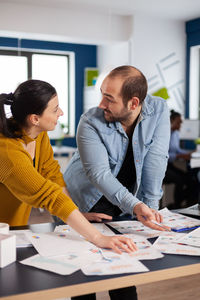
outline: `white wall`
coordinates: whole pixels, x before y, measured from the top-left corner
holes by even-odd
[[[185,23],[181,21],[176,21],[168,19],[161,19],[145,15],[135,14],[133,18],[131,39],[126,42],[122,43],[99,46],[98,57],[98,63],[100,71],[125,64],[131,64],[141,70],[147,78],[149,87],[149,93],[155,92],[164,87],[167,89],[169,95],[168,104],[171,110],[172,108],[183,114],[185,109],[185,64],[186,46]]]
[[[95,88],[90,91],[89,92],[95,101],[93,101],[94,105],[98,105],[98,102],[99,104],[101,98],[100,87],[103,80],[110,71],[114,68],[120,65],[125,65],[130,64],[131,58],[131,42],[129,39],[128,41],[116,43],[112,42],[101,45],[98,46],[97,55],[97,64],[99,69],[100,75],[98,78]]]
[[[185,23],[181,21],[177,21],[164,19],[155,18],[143,15],[135,15],[133,22],[133,33],[132,40],[133,44],[132,59],[131,63],[140,69],[147,77],[149,85],[149,91],[152,92],[156,91],[163,87],[167,88],[170,98],[168,101],[169,107],[179,111],[179,112],[184,113],[185,91],[185,66],[186,46]]]
[[[130,41],[124,41],[126,42],[116,43],[112,43],[98,46],[97,56],[98,60],[97,62],[99,67],[100,72],[113,69],[115,67],[121,65],[130,64],[131,49],[130,48]]]

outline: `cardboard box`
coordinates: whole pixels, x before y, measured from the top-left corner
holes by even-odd
[[[15,235],[7,234],[0,234],[0,268],[2,268],[10,264],[15,261],[16,261],[16,237]]]

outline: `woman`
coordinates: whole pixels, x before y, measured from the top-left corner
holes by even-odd
[[[185,150],[180,147],[180,140],[179,133],[182,122],[181,114],[171,109],[170,119],[171,127],[171,133],[169,149],[169,159],[167,169],[164,180],[165,184],[173,183],[175,184],[174,193],[174,203],[171,205],[169,205],[169,208],[180,208],[184,200],[186,200],[186,206],[191,205],[197,203],[198,193],[198,185],[196,173],[197,173],[197,169],[190,169],[189,163],[191,156],[192,152]],[[177,167],[174,163],[180,159],[186,162],[187,170],[183,170]]]
[[[108,237],[103,235],[91,224],[86,219],[78,210],[76,206],[70,198],[67,190],[57,161],[53,159],[53,152],[48,138],[47,131],[54,130],[57,123],[58,119],[63,113],[59,106],[58,99],[55,88],[46,82],[38,80],[28,80],[19,85],[13,94],[0,94],[0,164],[1,168],[0,177],[0,222],[7,222],[12,226],[23,225],[27,224],[30,213],[32,207],[46,208],[50,213],[59,217],[86,238],[97,246],[110,248],[120,254],[122,249],[128,252],[134,251],[136,248],[135,244],[129,239],[122,236],[118,236]],[[6,118],[4,109],[4,105],[10,105],[12,117]]]

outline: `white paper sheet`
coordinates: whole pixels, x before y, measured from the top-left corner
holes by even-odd
[[[90,248],[94,248],[95,246],[91,243],[87,241],[82,237],[77,234],[74,234],[70,232],[63,233],[63,232],[38,233],[37,233],[27,232],[26,235],[29,240],[33,245],[41,256],[52,256],[67,255],[70,251],[70,253],[80,251],[90,250]]]
[[[198,228],[185,235],[178,240],[178,242],[192,246],[199,247],[200,247],[200,228]]]
[[[61,256],[57,258],[55,257],[47,257],[41,256],[38,254],[19,262],[26,265],[31,266],[45,270],[60,274],[61,275],[68,275],[80,269],[80,266],[75,263],[71,262],[65,261],[65,256]]]
[[[158,259],[164,257],[164,255],[158,250],[154,248],[150,242],[146,239],[136,235],[131,234],[127,235],[124,235],[132,239],[138,248],[138,250],[129,254],[125,254],[128,255],[131,257],[134,257],[138,259],[139,260],[145,260]]]
[[[159,250],[163,253],[172,254],[189,255],[196,256],[200,256],[200,248],[185,245],[179,242],[180,237],[186,236],[184,235],[186,234],[171,232],[165,232],[157,239],[153,245],[153,247],[154,247]]]
[[[134,252],[129,253],[123,252],[121,255],[116,253],[109,249],[102,249],[101,251],[103,256],[105,260],[108,260],[113,261],[111,260],[119,261],[123,259],[126,259],[132,261],[133,258],[139,260],[147,260],[158,259],[164,257],[164,255],[159,250],[155,248],[146,240],[142,241],[144,242],[140,241],[139,243],[136,243],[138,247],[140,243],[140,246],[138,250]]]
[[[119,221],[117,222],[109,222],[108,224],[120,232],[124,234],[133,234],[141,236],[145,238],[151,238],[156,237],[160,235],[161,231],[151,229],[151,228],[144,226],[141,222],[137,221]]]
[[[98,254],[98,249],[94,252],[91,248],[91,251],[82,252],[76,253],[74,252],[70,253],[70,251],[67,255],[61,256],[45,257],[38,254],[24,260],[20,262],[20,263],[38,268],[56,273],[63,275],[68,275],[78,270],[84,265],[90,264],[94,261],[96,261],[100,260],[101,256],[102,255]]]
[[[103,223],[92,223],[92,225],[96,227],[98,231],[99,231],[103,234],[109,236],[115,235],[116,234]],[[67,232],[75,235],[82,236],[74,230],[68,225],[59,225],[58,227],[57,225],[54,231],[57,232]]]
[[[144,265],[136,259],[134,258],[131,259],[127,257],[124,257],[120,259],[119,260],[117,255],[116,259],[114,258],[111,260],[105,260],[85,266],[81,268],[83,273],[86,275],[107,275],[125,273],[129,273],[146,272],[150,270]]]
[[[178,229],[185,228],[189,228],[200,225],[200,220],[186,216],[182,215],[183,214],[175,213],[170,211],[166,208],[163,209],[159,211],[161,215],[162,215],[164,220],[163,220],[162,224],[166,225],[172,228]]]
[[[140,236],[142,236],[146,238],[150,238],[157,237],[161,235],[163,231],[154,230],[148,227],[144,226],[141,222],[137,221],[120,221],[116,222],[109,222],[108,224],[120,232],[124,234],[136,234]],[[200,225],[200,220],[182,215],[177,213],[174,213],[170,211],[166,208],[163,209],[159,211],[162,216],[163,216],[163,220],[162,224],[163,224],[171,228],[177,228],[175,229],[186,228],[191,228],[191,227]]]

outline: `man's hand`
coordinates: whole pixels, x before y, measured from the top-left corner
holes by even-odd
[[[90,221],[102,222],[102,220],[110,220],[108,221],[112,220],[112,216],[106,215],[108,214],[98,213],[93,212],[90,212],[86,213],[82,213],[87,220]]]
[[[155,230],[166,231],[166,230],[169,231],[170,229],[169,227],[162,225],[162,227],[151,222],[152,220],[157,222],[160,223],[164,220],[163,219],[159,212],[153,209],[150,209],[148,206],[143,203],[138,203],[134,208],[133,212],[135,213],[137,218],[142,224]]]

